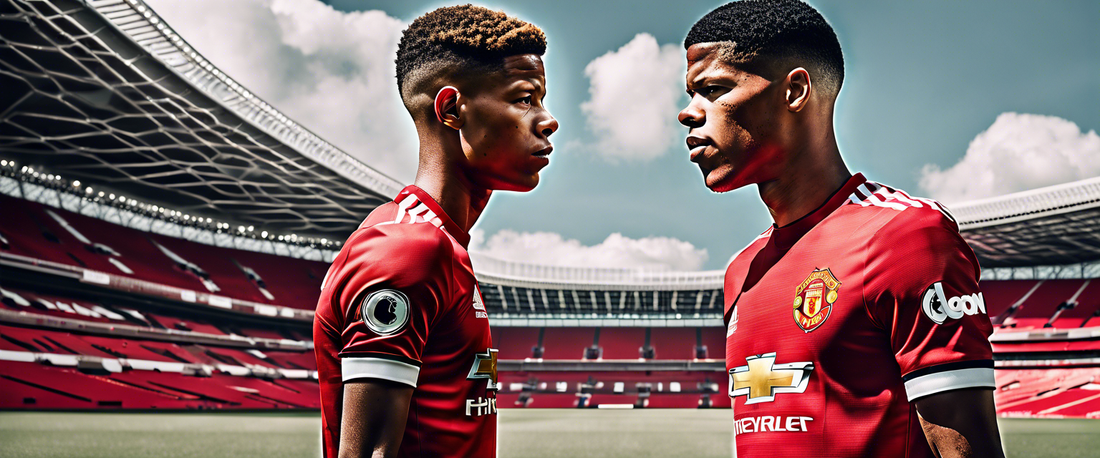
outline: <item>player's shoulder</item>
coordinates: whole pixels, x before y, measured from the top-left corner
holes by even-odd
[[[866,222],[869,234],[867,256],[913,260],[918,259],[936,260],[960,252],[971,252],[961,235],[955,218],[945,205],[933,199],[913,196],[899,189],[873,182],[868,182],[849,199],[848,207],[866,215],[858,219]]]
[[[958,228],[955,218],[945,204],[929,198],[913,196],[903,190],[872,181],[867,181],[859,186],[848,198],[846,207],[855,211],[849,213],[853,215],[860,215],[858,219],[875,222],[871,226],[879,232],[891,232],[933,229],[942,229],[957,232]]]
[[[415,223],[383,224],[360,228],[349,239],[342,252],[343,262],[334,263],[326,277],[324,284],[343,285],[340,287],[358,290],[369,285],[383,283],[395,288],[413,288],[428,285],[448,285],[453,272],[454,250],[450,238],[439,228],[429,223]]]
[[[417,222],[413,223],[384,223],[363,227],[357,230],[348,241],[349,258],[354,259],[364,257],[376,262],[381,260],[397,262],[424,262],[450,260],[454,255],[455,249],[453,240],[443,229],[428,222]]]

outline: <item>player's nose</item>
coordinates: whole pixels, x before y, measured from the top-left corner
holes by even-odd
[[[705,123],[705,113],[695,105],[694,101],[678,113],[678,121],[683,125],[690,128],[697,128],[702,127]]]
[[[537,130],[543,138],[548,138],[552,134],[557,131],[559,127],[559,123],[548,111],[545,118],[537,124]]]

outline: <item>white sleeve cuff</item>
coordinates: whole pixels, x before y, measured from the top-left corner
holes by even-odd
[[[369,378],[382,379],[406,384],[416,388],[420,368],[414,365],[398,361],[388,359],[368,357],[346,357],[341,359],[342,381],[346,382],[354,379]]]
[[[907,396],[910,402],[922,397],[942,392],[959,389],[980,387],[995,388],[994,368],[979,367],[977,368],[966,368],[932,373],[907,380],[904,384]]]

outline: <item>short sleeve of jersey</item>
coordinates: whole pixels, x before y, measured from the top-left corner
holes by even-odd
[[[936,208],[906,208],[874,234],[867,248],[864,293],[871,319],[889,333],[890,343],[904,380],[907,396],[910,401],[936,393],[958,389],[995,386],[991,346],[988,339],[992,332],[992,327],[978,283],[980,269],[973,251],[961,237],[954,222]]]
[[[364,378],[378,378],[416,386],[424,348],[435,322],[451,302],[453,291],[451,284],[453,249],[447,236],[431,224],[394,224],[367,228],[351,240],[347,257],[333,274],[332,309],[342,314],[341,347],[339,354],[343,381]]]

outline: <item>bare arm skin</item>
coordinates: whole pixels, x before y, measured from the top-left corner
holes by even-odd
[[[376,379],[359,379],[344,383],[339,454],[339,458],[357,458],[361,457],[388,458],[396,456],[402,440],[413,390],[411,386],[391,381]]]
[[[982,458],[986,457],[1003,458],[1004,454],[999,434],[992,389],[978,388],[954,390],[935,394],[916,400],[915,404],[926,438],[936,456],[946,458]]]

